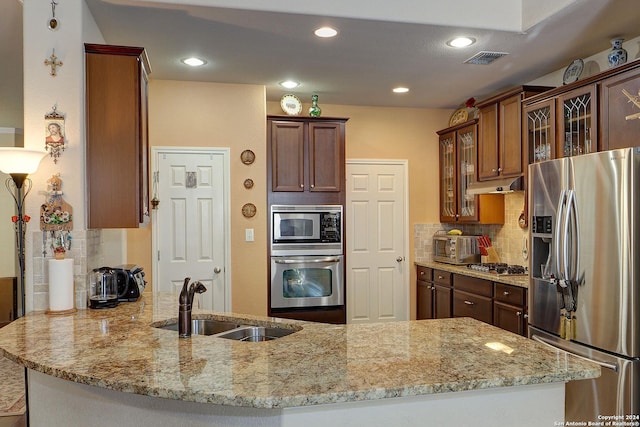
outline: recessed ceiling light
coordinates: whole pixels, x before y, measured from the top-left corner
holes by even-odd
[[[462,47],[466,47],[471,45],[475,43],[476,40],[472,38],[466,37],[459,37],[454,39],[447,42],[446,44],[451,47],[461,48]]]
[[[405,93],[409,92],[409,88],[405,87],[397,87],[392,90],[395,93]]]
[[[299,83],[291,80],[287,80],[279,83],[282,87],[284,87],[288,89],[292,89],[295,88],[299,86]]]
[[[191,57],[189,58],[185,58],[180,61],[185,64],[190,66],[195,67],[203,65],[207,63],[205,60],[195,57]]]
[[[314,32],[315,35],[322,38],[329,38],[334,37],[337,35],[338,31],[335,29],[331,27],[323,27],[316,29]]]

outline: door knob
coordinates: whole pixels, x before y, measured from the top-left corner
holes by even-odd
[[[402,256],[398,256],[396,259],[397,262],[399,263],[403,261],[404,259]]]
[[[217,274],[219,274],[221,272],[221,268],[219,267],[215,267],[214,269],[214,273]]]

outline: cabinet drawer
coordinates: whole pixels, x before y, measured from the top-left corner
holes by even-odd
[[[493,307],[491,298],[484,297],[467,293],[462,291],[454,290],[453,294],[453,313],[454,317],[471,317],[486,323],[492,324]]]
[[[459,274],[455,274],[453,282],[454,284],[454,289],[456,289],[480,295],[491,298],[493,295],[493,282],[487,280]]]
[[[433,281],[436,283],[444,285],[450,286],[452,282],[452,273],[446,271],[440,270],[433,270]]]
[[[426,267],[421,266],[417,266],[417,280],[428,281],[432,281],[433,279],[433,269]]]
[[[499,283],[495,283],[495,299],[498,301],[518,306],[523,306],[525,301],[525,289],[518,287]]]

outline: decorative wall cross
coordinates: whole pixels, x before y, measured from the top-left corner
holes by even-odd
[[[53,49],[53,52],[51,56],[47,59],[45,59],[44,64],[51,67],[50,75],[55,76],[57,75],[57,71],[56,68],[63,65],[63,62],[58,60],[58,59],[55,55],[55,49]]]

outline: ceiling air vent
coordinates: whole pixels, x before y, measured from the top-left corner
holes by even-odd
[[[509,54],[508,53],[502,52],[480,51],[476,55],[463,62],[465,63],[481,65],[487,65],[504,56]]]

